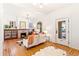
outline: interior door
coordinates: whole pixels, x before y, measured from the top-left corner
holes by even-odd
[[[56,43],[63,44],[63,45],[67,45],[68,47],[69,43],[69,19],[67,18],[59,18],[61,19],[57,19],[56,22]]]

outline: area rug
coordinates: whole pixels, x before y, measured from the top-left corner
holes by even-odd
[[[67,55],[65,51],[61,49],[57,49],[52,46],[47,46],[49,47],[46,47],[42,49],[39,49],[41,50],[37,52],[33,55],[31,56],[66,56]]]

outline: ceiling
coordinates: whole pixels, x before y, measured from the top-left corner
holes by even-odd
[[[52,3],[48,4],[44,4],[40,3],[42,4],[36,4],[28,3],[26,4],[15,4],[18,6],[23,8],[27,10],[32,10],[36,11],[47,14],[47,13],[51,13],[49,12],[54,11],[64,7],[67,7],[72,4],[60,4],[62,3],[55,4],[57,3],[50,4]],[[42,5],[42,8],[40,8],[40,5]]]

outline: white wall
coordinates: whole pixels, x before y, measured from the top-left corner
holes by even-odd
[[[4,5],[0,4],[0,56],[3,55],[3,39],[4,41],[3,36],[3,25],[2,27],[3,23],[2,25],[3,20],[2,22],[3,18],[3,6]]]
[[[70,46],[74,48],[79,49],[79,25],[78,27],[79,23],[79,4],[73,4],[68,7],[66,7],[62,8],[50,13],[51,14],[47,15],[47,19],[48,21],[49,19],[48,24],[50,28],[50,30],[48,30],[49,32],[52,36],[50,37],[54,38],[50,40],[55,41],[55,20],[58,18],[63,18],[68,17],[70,21],[70,30],[69,28],[70,32]]]
[[[4,20],[5,20],[4,24],[9,24],[9,21],[13,21],[11,20],[19,22],[20,21],[27,21],[28,23],[27,18],[27,14],[29,14],[30,18],[35,25],[37,25],[35,24],[39,21],[42,21],[43,23],[43,19],[44,15],[43,14],[39,12],[34,10],[35,9],[30,10],[29,11],[27,7],[27,10],[19,6],[11,4],[4,4],[3,9],[4,7]],[[19,24],[20,23],[17,23],[17,27]]]

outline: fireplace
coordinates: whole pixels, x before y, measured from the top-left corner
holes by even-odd
[[[19,29],[18,32],[18,39],[22,38],[22,36],[25,37],[25,35],[27,39],[28,35],[28,29]]]
[[[26,38],[26,33],[21,33],[20,36],[22,38]]]

